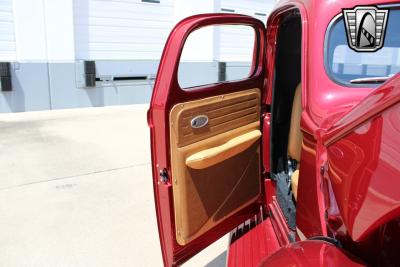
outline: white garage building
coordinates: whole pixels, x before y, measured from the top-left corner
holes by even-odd
[[[150,98],[152,87],[158,64],[166,39],[173,26],[184,17],[200,13],[223,12],[246,14],[258,18],[265,23],[269,13],[275,4],[275,0],[98,0],[0,0],[0,62],[10,62],[1,66],[8,66],[11,87],[0,89],[0,112],[11,112],[140,103],[147,103]],[[225,61],[230,67],[229,62],[238,62],[238,50],[226,49],[212,45],[203,49],[210,49],[209,62]],[[235,42],[238,34],[227,31],[212,32],[205,42],[211,42],[215,39],[226,40],[219,45],[226,46]],[[84,61],[92,61],[86,64],[95,64],[97,82],[91,87],[86,87]],[[224,54],[219,51],[233,51]]]

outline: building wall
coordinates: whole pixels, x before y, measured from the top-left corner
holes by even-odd
[[[160,58],[163,47],[170,31],[174,24],[173,20],[174,8],[173,0],[164,0],[159,3],[153,3],[141,2],[141,0],[125,0],[109,1],[87,0],[74,0],[75,37],[76,59],[111,60],[141,60],[156,59]]]
[[[0,91],[0,112],[14,112],[83,107],[143,103],[149,102],[160,56],[168,34],[176,23],[183,18],[197,13],[226,12],[245,13],[265,21],[275,1],[202,0],[160,0],[160,3],[151,3],[140,0],[116,0],[110,1],[94,0],[0,0],[0,62],[11,62],[12,82],[13,88],[11,92]],[[186,64],[190,74],[199,69],[208,69],[197,73],[196,79],[201,79],[201,75],[209,75],[215,66],[215,61],[222,59],[229,61],[229,57],[221,58],[218,53],[220,49],[212,45],[200,47],[210,57],[208,64],[189,59]],[[85,88],[82,84],[82,60],[95,60],[97,77],[104,81],[97,81],[95,88]],[[227,76],[240,72],[241,64],[231,63],[227,64]],[[127,81],[107,81],[114,76],[141,78]],[[225,44],[229,44],[230,33],[219,33],[218,37],[226,38]],[[206,36],[211,45],[216,37],[215,31]]]
[[[14,22],[13,9],[12,2],[8,0],[0,0],[0,58],[3,60],[16,60],[16,45],[15,41]]]

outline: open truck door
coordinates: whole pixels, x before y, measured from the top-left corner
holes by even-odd
[[[251,217],[260,212],[260,206],[263,200],[261,149],[261,121],[262,99],[265,76],[265,27],[262,22],[249,16],[230,14],[204,14],[190,17],[183,20],[173,29],[166,43],[160,63],[148,114],[148,122],[151,132],[152,167],[155,201],[159,233],[162,250],[164,265],[169,266],[179,265]],[[222,81],[192,88],[184,89],[178,78],[178,73],[183,48],[189,35],[200,28],[218,25],[241,25],[249,27],[254,31],[254,40],[238,38],[237,43],[249,41],[253,47],[252,60],[249,68],[250,72],[246,78],[230,81]],[[190,72],[193,77],[202,73]]]

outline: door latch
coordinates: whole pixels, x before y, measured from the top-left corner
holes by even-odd
[[[160,181],[165,184],[167,184],[169,182],[169,178],[167,169],[165,168],[161,170],[160,171]]]

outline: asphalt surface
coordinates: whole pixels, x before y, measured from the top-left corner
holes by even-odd
[[[6,114],[0,114],[0,266],[120,266],[162,266],[161,252],[159,244],[153,199],[150,159],[149,133],[146,122],[147,105],[124,106]],[[184,264],[186,266],[225,266],[227,242],[226,236]]]

